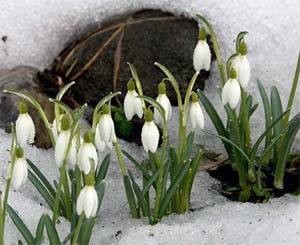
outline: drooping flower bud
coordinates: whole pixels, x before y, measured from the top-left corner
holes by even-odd
[[[95,138],[95,143],[99,152],[100,151],[101,152],[105,150],[105,146],[107,146],[112,149],[112,144],[116,142],[116,138],[115,131],[114,123],[112,119],[110,114],[110,110],[109,106],[105,104],[102,108],[102,114],[100,118],[100,120],[96,127]]]
[[[143,114],[142,104],[142,100],[136,96],[138,96],[138,95],[135,89],[135,84],[133,80],[131,79],[127,84],[127,90],[128,90],[124,100],[124,110],[126,118],[128,121],[132,119],[132,118],[135,114],[140,118],[142,118]]]
[[[161,82],[158,87],[158,92],[159,94],[156,100],[163,108],[165,112],[165,120],[168,122],[171,116],[171,110],[172,110],[170,101],[166,94],[166,86],[164,82]],[[155,107],[154,110],[154,120],[157,125],[161,126],[162,124],[162,120],[161,116],[159,112]]]
[[[20,113],[17,119],[16,124],[16,135],[18,144],[22,147],[24,147],[26,143],[30,144],[34,143],[35,131],[35,127],[32,119],[28,113],[28,109],[27,105],[24,101],[20,101],[19,107],[19,111]]]
[[[191,96],[191,102],[189,114],[191,125],[193,131],[196,129],[203,129],[204,127],[204,119],[203,112],[199,103],[199,99],[196,93],[194,91]]]
[[[199,72],[204,69],[209,72],[211,60],[211,53],[208,45],[206,39],[206,33],[204,28],[201,28],[199,32],[199,40],[195,48],[193,56],[193,63],[195,71],[197,71]]]
[[[240,86],[237,80],[237,74],[234,68],[233,67],[230,71],[230,77],[228,81],[225,84],[222,91],[222,104],[225,105],[228,103],[231,108],[234,109],[235,109],[239,102],[241,95],[241,91]]]
[[[64,115],[61,120],[61,131],[59,134],[55,144],[55,148],[54,152],[55,156],[55,161],[58,167],[62,167],[63,163],[68,146],[71,135],[69,120],[67,115]],[[71,141],[70,149],[66,158],[67,164],[71,164],[75,165],[76,163],[77,152],[76,147],[76,141],[75,136]]]
[[[145,112],[145,122],[142,128],[141,138],[144,149],[147,153],[149,151],[153,153],[157,151],[159,140],[159,131],[153,120],[153,114],[151,110],[150,109],[146,109]]]
[[[86,185],[80,192],[78,197],[77,199],[76,206],[77,214],[81,216],[82,212],[84,213],[87,219],[91,218],[96,216],[98,207],[98,196],[96,191],[94,185]]]
[[[93,169],[97,168],[98,160],[97,153],[94,144],[92,143],[93,141],[93,136],[91,131],[87,131],[84,136],[84,140],[83,144],[79,147],[78,154],[78,166],[80,170],[84,172],[86,175]]]
[[[239,49],[239,54],[233,58],[232,65],[233,68],[237,71],[238,79],[239,82],[242,88],[246,88],[248,86],[250,79],[251,73],[250,64],[247,58],[247,46],[245,42],[243,40],[240,44]]]
[[[64,113],[60,108],[60,113],[58,119],[54,118],[52,125],[52,126],[51,130],[55,140],[57,139],[59,132],[60,134],[61,128],[61,122],[63,115],[64,117]]]
[[[12,167],[11,163],[8,170],[8,175],[12,176],[11,177],[11,185],[13,189],[17,189],[26,182],[28,174],[27,166],[27,162],[25,158],[24,157],[24,153],[22,148],[20,147],[19,146],[16,150],[16,158],[15,160],[13,169],[11,169]]]

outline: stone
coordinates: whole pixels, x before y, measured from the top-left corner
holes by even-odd
[[[37,69],[32,67],[26,66],[20,66],[10,70],[5,69],[0,71],[0,91],[3,91],[5,89],[11,89],[22,92],[25,92],[34,97],[38,100],[42,107],[45,111],[47,116],[51,119],[53,118],[53,105],[48,101],[48,96],[41,92],[39,85],[35,81],[34,77],[35,77],[38,71]],[[5,93],[0,93],[0,127],[5,129],[8,133],[11,131],[11,122],[15,122],[19,114],[18,109],[19,97]],[[29,112],[34,122],[36,128],[36,132],[35,145],[42,148],[47,148],[51,147],[51,143],[46,130],[45,126],[38,113],[34,108],[34,107],[29,104]]]
[[[46,70],[38,74],[39,81],[43,84],[47,84],[45,92],[51,95],[55,88],[54,84],[59,75],[65,83],[75,80],[76,84],[69,94],[72,98],[75,106],[86,102],[90,105],[94,106],[102,97],[113,91],[121,91],[122,95],[118,100],[120,106],[126,93],[126,85],[131,76],[130,70],[127,62],[132,63],[137,69],[144,91],[145,95],[155,98],[157,95],[157,85],[165,75],[153,63],[158,62],[166,66],[174,75],[180,84],[182,94],[184,94],[190,80],[194,73],[192,57],[194,48],[197,42],[198,32],[198,25],[196,21],[183,17],[174,15],[157,10],[144,10],[131,15],[112,20],[91,31],[87,31],[82,37],[74,41],[67,47],[62,52]],[[204,80],[209,76],[209,72],[202,71],[199,76],[195,85],[195,89],[199,88],[204,89]],[[173,105],[177,104],[176,96],[170,84],[168,84],[168,94]]]

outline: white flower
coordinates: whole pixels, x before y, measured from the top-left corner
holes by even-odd
[[[192,130],[199,129],[203,129],[204,127],[204,118],[202,110],[198,101],[198,97],[194,92],[192,95],[192,101],[190,107],[189,115],[191,124]]]
[[[234,69],[232,68],[230,72],[230,78],[225,84],[222,91],[222,104],[225,105],[228,103],[231,108],[234,109],[235,109],[239,102],[241,96],[241,92],[240,85],[236,78],[236,73]]]
[[[92,136],[91,132],[86,132],[85,136],[84,137],[84,143],[79,147],[78,154],[78,165],[79,169],[85,173],[86,175],[91,171],[91,167],[92,161],[94,165],[93,167],[94,171],[97,167],[98,162],[97,153],[95,147],[92,142]]]
[[[142,142],[144,150],[147,152],[149,151],[153,153],[157,150],[159,141],[159,131],[153,120],[153,115],[151,111],[152,110],[147,109],[146,111],[145,118],[145,122],[142,128],[141,137]]]
[[[203,69],[204,69],[209,72],[211,60],[211,53],[208,45],[206,39],[206,34],[204,29],[201,29],[199,33],[199,40],[194,50],[193,57],[193,63],[195,71],[201,72],[199,71]]]
[[[80,192],[77,201],[76,206],[77,214],[80,215],[81,215],[83,211],[87,219],[96,216],[98,207],[98,198],[97,193],[94,186],[85,186]]]
[[[106,146],[105,142],[101,140],[100,135],[99,122],[96,126],[95,135],[95,144],[97,148],[98,152],[104,152]]]
[[[250,68],[250,64],[248,60],[246,55],[240,55],[240,54],[233,58],[232,65],[232,67],[236,69],[238,77],[238,80],[242,88],[246,88],[247,87],[250,80],[251,72]]]
[[[57,139],[59,132],[60,134],[61,128],[61,124],[60,122],[62,118],[65,115],[61,114],[60,113],[58,121],[58,125],[57,126],[57,121],[55,117],[52,124],[52,126],[51,130],[55,140]]]
[[[12,172],[11,173],[11,169],[12,165],[9,166],[9,174],[11,174],[11,185],[13,189],[17,189],[26,182],[28,174],[27,165],[26,159],[25,159],[22,154],[21,158],[20,156],[16,158]]]
[[[63,161],[67,150],[67,148],[71,134],[70,130],[62,130],[59,134],[55,144],[55,153],[54,151],[55,157],[55,161],[58,167],[60,167],[63,165]],[[77,156],[76,147],[76,141],[75,136],[72,140],[70,148],[66,159],[67,163],[67,164],[71,164],[75,165],[76,163],[76,154]]]
[[[22,147],[24,147],[26,143],[32,144],[33,142],[34,144],[35,131],[35,127],[32,119],[28,113],[27,112],[25,113],[20,113],[17,119],[16,124],[16,135],[18,144]]]
[[[166,94],[166,86],[164,82],[161,82],[158,87],[158,90],[159,94],[156,100],[163,108],[165,112],[165,120],[168,122],[171,116],[171,110],[172,110],[170,101]],[[156,124],[161,125],[162,125],[162,120],[161,116],[159,112],[155,107],[154,110],[154,120]]]
[[[95,133],[95,143],[99,151],[103,151],[105,147],[106,146],[107,146],[112,149],[112,144],[116,141],[116,137],[115,132],[114,123],[109,112],[109,107],[106,105],[104,105],[102,111],[102,115],[98,124],[97,123],[96,132],[97,130],[99,131]]]
[[[143,114],[142,104],[142,100],[136,96],[139,96],[135,90],[135,86],[133,80],[130,80],[127,85],[128,91],[125,97],[124,102],[124,110],[126,118],[128,121],[132,119],[132,118],[135,114],[140,118],[142,118]]]

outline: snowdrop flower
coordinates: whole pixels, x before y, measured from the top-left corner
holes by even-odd
[[[191,96],[191,102],[189,115],[192,129],[193,131],[196,129],[203,129],[204,127],[204,118],[202,110],[199,103],[199,99],[196,93],[194,91]]]
[[[22,147],[24,147],[26,143],[30,144],[34,143],[35,131],[35,127],[32,119],[28,113],[28,109],[27,104],[23,101],[21,101],[19,105],[19,110],[20,114],[19,115],[16,122],[16,135],[18,144]]]
[[[11,169],[12,167],[12,165],[10,165],[8,171],[8,175],[11,176],[11,185],[13,189],[17,189],[26,182],[28,173],[27,167],[27,163],[25,158],[24,157],[24,153],[22,148],[20,147],[19,146],[16,150],[16,159],[14,163],[13,169]]]
[[[81,215],[83,211],[87,219],[96,216],[98,207],[98,198],[97,193],[95,189],[94,185],[86,185],[80,192],[77,201],[76,206],[77,214],[80,215]]]
[[[62,117],[61,124],[61,131],[59,134],[55,144],[55,153],[54,151],[55,157],[55,161],[58,167],[62,167],[63,163],[67,149],[71,135],[70,127],[69,124],[69,120],[66,114]],[[76,146],[76,141],[75,137],[71,140],[71,145],[66,159],[67,163],[67,164],[71,164],[75,165],[76,163],[76,157],[77,153]]]
[[[84,136],[84,143],[79,147],[78,154],[78,166],[81,171],[82,171],[87,175],[92,170],[90,169],[95,169],[97,166],[98,161],[96,149],[92,142],[93,142],[93,136],[91,131],[87,131]]]
[[[105,104],[102,108],[102,114],[100,118],[100,120],[96,127],[95,138],[95,143],[97,147],[98,151],[102,152],[105,148],[105,146],[107,146],[112,149],[112,144],[116,142],[116,137],[115,132],[114,123],[111,117],[110,112],[109,106]]]
[[[125,115],[127,120],[130,121],[135,114],[140,118],[142,118],[143,115],[142,100],[136,96],[139,96],[135,90],[135,84],[133,80],[131,79],[127,84],[127,90],[128,90],[124,100],[124,109]]]
[[[199,72],[204,69],[209,72],[211,60],[211,53],[208,45],[206,39],[206,33],[204,28],[202,28],[199,32],[199,40],[195,48],[193,55],[193,63],[195,71],[197,71]]]
[[[168,122],[171,116],[171,104],[169,99],[166,94],[166,86],[164,82],[161,82],[158,87],[158,92],[159,94],[156,100],[163,108],[165,112],[165,120]],[[159,112],[155,107],[154,110],[154,119],[155,123],[161,126],[162,124],[162,120],[161,116]]]
[[[240,86],[237,80],[237,74],[234,68],[233,67],[230,71],[230,77],[229,79],[224,86],[222,92],[222,104],[225,105],[228,103],[231,108],[234,109],[235,109],[239,102],[241,95],[241,91]]]
[[[240,44],[239,49],[239,54],[233,58],[232,65],[233,68],[237,71],[238,79],[239,82],[242,88],[246,88],[250,80],[251,71],[250,68],[250,64],[247,58],[247,46],[245,42],[243,40]]]
[[[147,152],[149,151],[153,153],[157,150],[159,141],[159,131],[153,120],[153,114],[151,110],[150,109],[146,109],[145,112],[145,122],[142,128],[141,137],[142,142],[144,150]]]
[[[51,130],[55,140],[57,139],[59,132],[60,134],[61,128],[61,120],[64,115],[65,114],[60,114],[58,119],[57,121],[55,117],[52,124],[52,126]],[[58,124],[57,126],[57,122],[58,120]]]

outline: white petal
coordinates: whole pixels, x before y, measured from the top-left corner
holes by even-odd
[[[71,146],[69,150],[68,156],[67,159],[67,163],[70,164],[74,165],[76,164],[77,156],[76,140],[75,137],[72,141]]]
[[[112,142],[113,130],[114,130],[113,128],[114,126],[113,121],[110,115],[109,114],[105,114],[101,116],[99,124],[99,133],[100,137],[105,143]]]
[[[94,168],[96,169],[97,167],[98,159],[96,150],[93,144],[91,143],[84,143],[84,144],[80,146],[78,153],[78,165],[80,170],[87,174],[90,172],[91,168],[91,159],[94,163]]]
[[[86,191],[86,192],[84,204],[84,210],[86,217],[87,218],[91,218],[89,217],[95,216],[95,206],[98,199],[97,196],[97,194],[94,187],[90,186],[88,186],[84,188],[88,189]]]
[[[240,83],[243,88],[246,88],[250,80],[250,65],[248,60],[246,56],[241,56],[239,70],[238,75],[238,79]]]
[[[228,99],[228,90],[230,89],[229,82],[230,81],[227,81],[224,86],[222,90],[222,105],[226,105],[228,102],[227,97]]]
[[[13,172],[12,170],[11,182],[13,189],[18,189],[21,185],[25,183],[27,179],[27,164],[25,159],[23,158],[17,158],[14,165]]]
[[[190,112],[190,118],[192,129],[194,130],[198,128],[199,129],[203,129],[204,127],[204,118],[202,110],[199,103],[197,102],[193,102],[191,103]]]
[[[78,197],[77,199],[76,206],[77,214],[80,215],[83,211],[85,199],[86,193],[86,188],[84,187],[80,192]]]
[[[62,131],[59,135],[56,141],[55,146],[55,152],[54,150],[55,157],[55,161],[57,165],[57,166],[61,167],[62,166],[65,153],[70,136],[70,132],[68,131]]]
[[[134,91],[128,91],[125,97],[124,102],[124,110],[126,118],[128,121],[131,120],[134,114],[135,108],[135,96],[133,92]]]
[[[101,139],[99,129],[99,124],[97,124],[95,134],[95,144],[97,148],[98,152],[103,152],[105,149],[105,142]]]
[[[31,118],[28,113],[22,113],[24,114],[19,114],[19,115],[16,122],[16,128],[17,142],[21,145],[19,146],[24,147],[27,142],[31,144],[32,143],[34,142],[35,133],[35,129],[34,124]]]
[[[233,109],[238,105],[241,95],[241,91],[240,86],[237,80],[236,79],[232,79],[234,80],[231,80],[229,85],[230,85],[228,89],[227,96],[228,96],[227,99],[228,102],[230,107]]]
[[[204,41],[199,40],[195,48],[193,56],[193,63],[195,71],[199,71],[203,69],[207,70],[207,72],[210,68],[211,58],[211,53],[208,45],[205,39]]]
[[[142,101],[140,98],[136,98],[134,102],[135,103],[134,110],[135,114],[140,118],[142,118],[143,114]]]
[[[145,122],[145,124],[143,125],[141,137],[143,146],[145,151],[148,152],[148,150],[154,153],[157,149],[159,141],[159,131],[157,127],[154,123],[153,121],[149,122]]]

